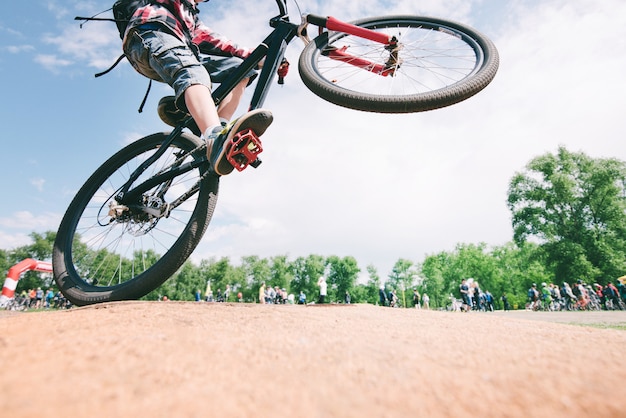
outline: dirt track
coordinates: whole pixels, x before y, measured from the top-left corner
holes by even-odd
[[[561,314],[557,313],[511,312],[490,314],[437,312],[383,308],[371,306],[282,306],[161,302],[127,302],[64,311],[0,315],[0,359],[3,368],[0,383],[0,410],[3,417],[92,416],[198,417],[217,416],[234,417],[267,416],[344,417],[472,416],[515,417],[545,416],[590,417],[623,417],[626,413],[626,331],[568,324],[575,323],[626,323],[626,312]]]

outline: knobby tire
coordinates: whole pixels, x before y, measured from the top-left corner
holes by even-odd
[[[53,272],[55,280],[63,294],[74,304],[79,306],[103,302],[137,299],[151,292],[173,275],[185,262],[196,247],[208,227],[217,200],[219,177],[207,172],[206,164],[174,179],[171,183],[157,185],[142,195],[148,195],[164,188],[168,190],[163,199],[152,198],[151,206],[162,206],[180,196],[201,178],[199,190],[166,217],[154,218],[141,214],[125,219],[107,214],[107,206],[119,188],[138,165],[161,146],[167,136],[167,133],[157,133],[141,139],[123,148],[100,166],[81,188],[69,206],[59,226],[53,250]],[[165,154],[147,169],[139,180],[143,180],[168,167],[184,153],[188,154],[184,162],[200,159],[205,150],[188,153],[201,145],[200,138],[183,132],[172,144]]]

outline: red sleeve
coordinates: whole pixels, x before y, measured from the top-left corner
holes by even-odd
[[[227,38],[215,32],[198,20],[194,31],[193,42],[195,44],[199,47],[200,52],[211,55],[230,56],[245,58],[250,55],[251,51],[250,49],[239,46]]]

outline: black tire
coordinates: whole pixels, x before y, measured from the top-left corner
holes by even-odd
[[[193,170],[175,178],[162,199],[152,197],[149,207],[162,208],[198,183],[200,189],[186,201],[163,216],[155,216],[139,211],[133,215],[130,210],[119,212],[111,211],[109,204],[114,201],[114,196],[138,165],[162,145],[168,133],[158,133],[143,138],[125,147],[102,164],[81,188],[69,206],[59,226],[53,250],[53,272],[56,283],[67,299],[79,306],[103,302],[138,299],[155,289],[175,273],[195,249],[207,228],[217,201],[219,178],[207,172],[208,164],[203,164]],[[190,134],[182,133],[172,144],[162,157],[146,169],[138,181],[145,180],[171,164],[184,152],[192,151],[202,144],[200,139]],[[206,148],[202,148],[184,157],[184,163],[202,158]],[[141,196],[145,197],[164,185],[159,184]]]
[[[304,84],[314,93],[323,99],[340,106],[358,110],[382,113],[405,113],[426,111],[451,105],[469,98],[485,88],[494,78],[499,65],[499,57],[496,47],[485,35],[465,25],[437,18],[414,16],[389,16],[359,20],[352,23],[358,26],[394,35],[402,45],[400,52],[401,63],[393,76],[382,76],[356,67],[344,61],[333,60],[323,55],[330,49],[346,47],[349,54],[376,63],[385,63],[390,54],[378,43],[339,32],[324,32],[306,46],[299,58],[299,71]]]

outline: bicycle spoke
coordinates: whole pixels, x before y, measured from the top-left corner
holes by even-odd
[[[385,45],[357,36],[341,32],[328,32],[319,37],[305,48],[299,60],[300,73],[306,86],[321,98],[338,105],[360,110],[384,113],[401,113],[425,111],[447,106],[469,98],[484,88],[495,76],[499,61],[497,50],[487,38],[467,26],[444,20],[414,16],[389,16],[355,21],[355,26],[385,34],[383,38],[394,39],[392,43]]]
[[[190,221],[197,203],[197,195],[200,183],[197,170],[190,171],[159,184],[144,193],[142,199],[152,208],[158,211],[164,210],[167,216],[160,216],[145,211],[139,206],[128,206],[118,204],[115,199],[121,185],[128,181],[135,169],[155,151],[153,147],[134,156],[114,170],[92,194],[77,222],[75,236],[78,241],[72,246],[72,256],[77,273],[87,282],[93,285],[109,287],[121,284],[147,270],[165,253],[172,247]],[[155,175],[166,173],[173,167],[180,167],[183,163],[193,160],[190,152],[182,153],[178,147],[173,147],[158,160],[144,171],[134,184],[140,184]],[[171,208],[166,205],[175,202]]]

